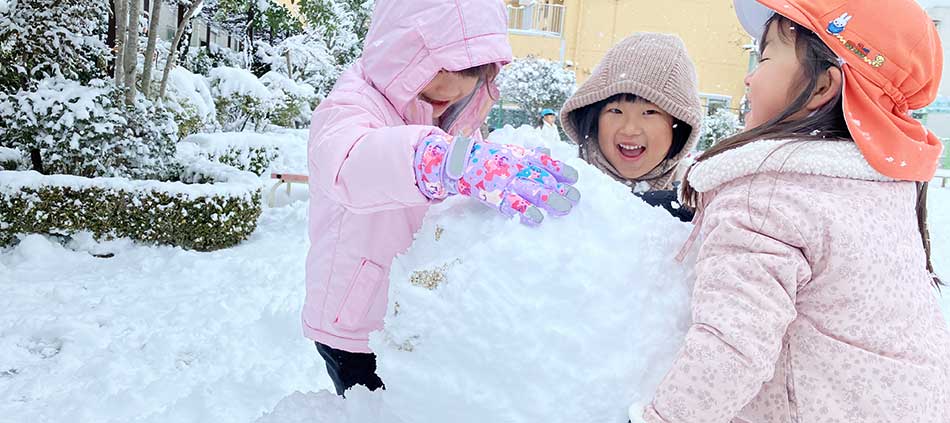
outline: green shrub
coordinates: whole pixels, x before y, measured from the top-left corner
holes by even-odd
[[[12,95],[0,93],[0,128],[0,146],[27,152],[34,150],[40,151],[45,172],[90,177],[98,176],[169,179],[168,167],[173,161],[177,129],[172,113],[160,105],[139,96],[131,106],[122,101],[122,92],[109,81],[97,79],[85,84],[57,77],[39,81],[34,91],[22,91]]]
[[[260,146],[250,146],[246,147],[232,146],[225,152],[216,154],[210,153],[205,153],[206,157],[226,165],[232,166],[241,170],[248,171],[260,176],[267,170],[272,162],[279,156],[279,152],[275,150]]]
[[[93,179],[62,175],[44,176],[34,172],[2,172],[0,188],[0,245],[8,245],[21,233],[35,233],[68,235],[81,231],[89,231],[98,239],[125,237],[141,242],[176,246],[201,251],[211,251],[236,245],[249,236],[255,229],[261,210],[260,202],[261,188],[258,183],[238,184],[228,182],[225,189],[212,189],[205,185],[191,185],[183,188],[182,184],[152,181],[133,181],[117,178],[101,178]],[[186,180],[200,181],[215,180],[217,176],[186,169],[182,171]]]

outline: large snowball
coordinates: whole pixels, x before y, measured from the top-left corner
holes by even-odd
[[[562,218],[547,217],[539,228],[526,227],[466,198],[453,198],[431,209],[411,248],[393,262],[385,329],[371,335],[371,346],[378,356],[378,372],[386,384],[386,391],[369,395],[361,393],[345,400],[351,408],[361,401],[377,412],[374,421],[403,422],[627,422],[626,409],[633,401],[646,402],[668,369],[688,325],[688,300],[691,266],[673,260],[692,227],[673,218],[664,209],[651,207],[633,196],[628,189],[577,158],[568,145],[552,147],[556,157],[565,159],[580,172],[581,202],[570,215]],[[535,147],[540,143],[535,130],[506,128],[491,139]],[[328,399],[322,406],[338,410],[340,400]],[[308,407],[322,407],[313,400]]]

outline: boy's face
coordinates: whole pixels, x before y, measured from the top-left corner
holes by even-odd
[[[433,118],[439,118],[450,107],[467,96],[472,93],[478,81],[478,77],[470,76],[471,77],[464,76],[458,73],[442,70],[435,77],[423,90],[419,95],[420,99],[430,104],[433,110]]]
[[[673,116],[653,104],[639,98],[637,102],[619,101],[608,103],[600,113],[598,123],[598,140],[599,146],[605,157],[624,178],[637,179],[647,174],[665,159],[672,145],[673,131],[672,132]]]
[[[543,120],[549,124],[554,124],[556,119],[556,116],[554,115],[549,114],[549,115],[544,116]]]
[[[746,116],[746,127],[750,129],[758,127],[776,117],[789,106],[792,100],[791,96],[793,85],[796,81],[794,75],[798,75],[801,71],[794,42],[794,35],[791,30],[784,32],[792,37],[782,36],[778,28],[779,22],[773,22],[768,29],[759,64],[756,69],[745,78],[745,83],[748,88],[748,98],[750,110]]]

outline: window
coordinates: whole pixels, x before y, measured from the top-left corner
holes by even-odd
[[[709,94],[701,93],[700,97],[704,106],[707,115],[712,115],[718,110],[724,108],[729,109],[731,106],[731,98],[730,96],[715,94]]]

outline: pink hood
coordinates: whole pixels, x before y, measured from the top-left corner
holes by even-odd
[[[407,124],[426,124],[431,122],[431,106],[419,100],[418,95],[440,70],[458,71],[489,63],[506,64],[511,61],[511,49],[507,40],[507,22],[506,11],[500,1],[469,1],[413,0],[409,1],[377,1],[371,27],[365,40],[363,57],[359,60],[366,76],[375,88],[387,98]],[[490,7],[485,3],[497,3],[499,7]]]
[[[428,208],[429,200],[417,190],[412,164],[415,147],[423,137],[444,131],[432,125],[432,107],[416,97],[441,69],[460,70],[491,63],[505,64],[511,60],[504,4],[499,0],[377,0],[372,24],[366,40],[363,57],[341,76],[333,91],[313,112],[308,149],[310,196],[310,249],[307,260],[307,295],[303,312],[303,331],[307,337],[334,348],[355,352],[370,352],[367,341],[369,333],[382,327],[387,300],[390,266],[394,257],[408,248]],[[445,132],[478,135],[477,131],[498,95],[493,83],[481,83],[473,94],[448,110],[443,117],[452,116]]]

